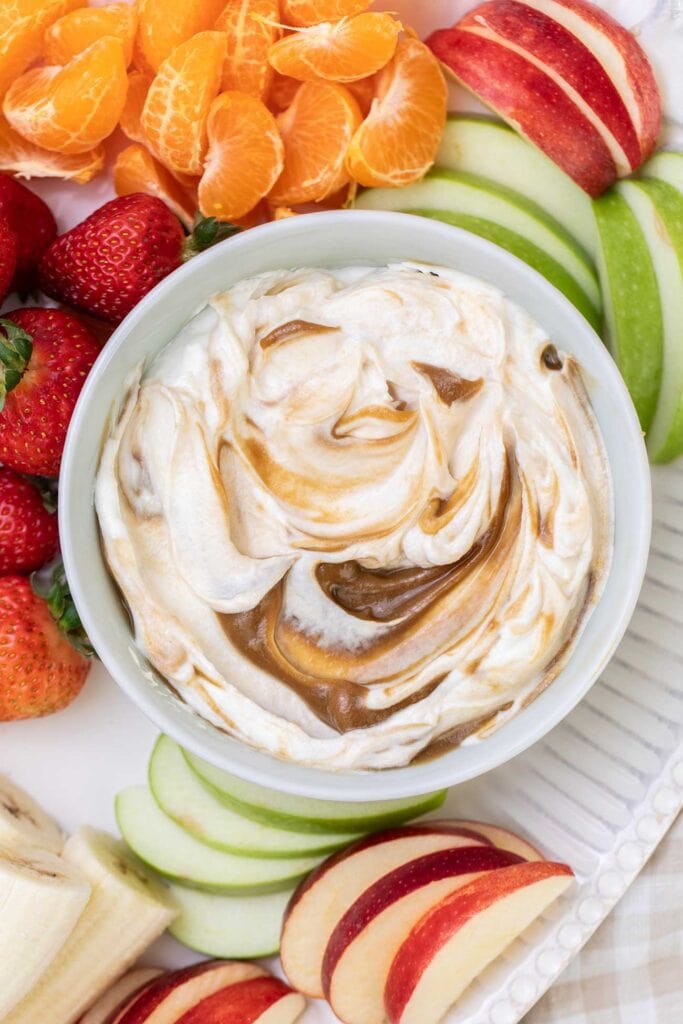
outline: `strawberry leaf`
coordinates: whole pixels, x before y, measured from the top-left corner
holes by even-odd
[[[6,395],[16,387],[21,380],[29,362],[33,349],[31,336],[12,321],[4,318],[0,318],[0,326],[4,331],[4,337],[0,334],[0,413],[4,407]]]
[[[52,615],[60,630],[75,649],[85,657],[92,658],[97,656],[81,622],[70,592],[63,565],[60,560],[53,569],[51,582],[46,586],[35,572],[31,577],[31,584],[34,591],[37,595],[45,600]]]
[[[240,231],[240,227],[229,222],[222,222],[213,217],[203,217],[198,214],[195,220],[192,232],[184,241],[181,260],[184,262],[208,248]]]

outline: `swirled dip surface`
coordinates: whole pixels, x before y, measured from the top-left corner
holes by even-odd
[[[402,264],[391,267],[277,272],[246,280],[213,299],[131,385],[104,448],[96,495],[106,557],[133,616],[138,646],[195,711],[241,739],[281,757],[337,769],[391,767],[488,729],[518,709],[557,674],[602,587],[611,548],[611,492],[602,442],[575,362],[554,348],[540,326],[493,287],[453,271]]]

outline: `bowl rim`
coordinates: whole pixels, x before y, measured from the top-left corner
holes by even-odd
[[[166,277],[146,295],[113,332],[94,365],[81,392],[69,426],[60,473],[59,525],[62,556],[75,605],[105,668],[120,687],[155,726],[200,757],[242,779],[286,793],[310,798],[357,802],[412,797],[470,780],[504,764],[540,740],[580,702],[611,659],[635,610],[646,568],[652,525],[652,501],[649,464],[638,419],[622,377],[598,335],[578,311],[550,282],[515,256],[479,236],[440,221],[408,213],[348,210],[310,214],[261,225],[239,234],[202,253]],[[80,441],[94,418],[98,420],[97,435],[101,439],[112,410],[102,413],[92,406],[101,382],[122,344],[140,322],[189,276],[197,274],[230,247],[231,256],[238,257],[240,248],[267,244],[272,236],[298,236],[312,231],[327,235],[341,222],[353,218],[360,232],[396,228],[450,239],[459,236],[460,244],[489,257],[494,265],[506,265],[548,299],[558,312],[575,323],[576,329],[592,335],[597,347],[595,359],[601,364],[601,383],[612,391],[623,413],[623,443],[633,454],[632,475],[641,506],[638,534],[630,538],[629,551],[633,570],[625,590],[619,593],[618,614],[613,617],[594,667],[578,685],[557,687],[565,669],[529,706],[477,745],[473,764],[457,766],[453,751],[429,762],[377,771],[324,769],[278,759],[218,730],[174,694],[174,700],[190,711],[190,717],[169,713],[149,682],[152,674],[130,636],[130,650],[137,664],[133,672],[121,665],[108,640],[106,624],[91,612],[89,596],[91,557],[104,561],[100,546],[97,553],[83,551],[72,513],[82,491]],[[421,769],[431,765],[442,766],[440,780]],[[604,591],[591,615],[605,599],[613,567],[611,563]],[[94,474],[87,486],[94,502]],[[242,753],[232,757],[232,744],[238,744]],[[572,661],[580,641],[567,662]],[[536,714],[524,713],[534,707]]]

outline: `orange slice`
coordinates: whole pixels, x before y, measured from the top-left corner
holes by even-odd
[[[424,175],[434,160],[444,125],[447,99],[445,81],[437,60],[428,48],[417,39],[409,37],[399,41],[394,59],[377,77],[375,98],[368,116],[353,137],[346,159],[347,169],[354,180],[365,186],[399,187],[412,183]]]
[[[125,135],[132,141],[142,143],[147,141],[141,125],[141,117],[148,91],[153,79],[153,75],[135,70],[128,73],[128,86],[125,104],[121,114],[119,124]]]
[[[222,93],[212,104],[207,125],[209,144],[204,173],[199,184],[198,194],[200,211],[204,215],[227,221],[242,217],[250,212],[270,190],[282,171],[284,149],[274,117],[261,100],[243,93],[234,91]]]
[[[348,146],[362,119],[357,102],[348,90],[342,86],[327,82],[308,82],[300,87],[290,107],[277,117],[277,124],[284,142],[285,154],[284,167],[280,177],[269,195],[269,203],[274,207],[321,201],[348,183],[349,177],[344,161]]]
[[[323,22],[333,22],[345,17],[353,15],[365,10],[370,6],[371,0],[282,0],[281,6],[283,19],[289,24],[296,26],[307,26]]]
[[[192,175],[201,174],[207,145],[206,123],[210,107],[219,91],[226,48],[225,34],[221,32],[205,31],[198,34],[179,46],[162,64],[148,91],[141,117],[142,128],[151,147],[159,159],[171,170]]]
[[[26,179],[51,177],[74,181],[80,184],[85,184],[97,175],[103,168],[105,155],[103,147],[99,146],[88,152],[76,155],[66,155],[45,150],[28,141],[18,134],[0,113],[0,171],[10,173]]]
[[[137,40],[137,49],[143,65],[136,61],[139,70],[159,70],[162,62],[168,58],[177,47],[198,33],[212,29],[225,4],[225,0],[138,0],[139,24]]]
[[[394,54],[402,26],[390,13],[368,12],[333,23],[325,23],[302,29],[287,35],[273,44],[268,54],[271,65],[280,73],[303,81],[322,79],[341,82],[351,82],[373,74],[385,66]]]
[[[214,27],[225,32],[227,37],[227,56],[223,74],[222,91],[238,90],[262,99],[266,97],[272,81],[273,70],[268,61],[269,48],[281,33],[277,25],[279,17],[279,0],[229,0]]]
[[[24,70],[40,56],[43,44],[44,33],[48,26],[67,12],[84,5],[85,0],[4,0],[0,5],[0,97]]]
[[[61,17],[47,29],[44,39],[44,56],[48,64],[65,65],[94,42],[104,36],[114,36],[122,41],[126,65],[131,62],[138,18],[136,8],[130,4],[117,3],[97,8],[82,8],[71,12]]]
[[[116,159],[113,170],[113,180],[116,193],[120,196],[140,192],[155,196],[163,200],[189,231],[194,223],[195,206],[180,185],[173,177],[152,155],[145,147],[139,144],[134,144],[121,151]]]
[[[116,127],[125,103],[127,84],[126,68],[122,42],[110,36],[96,41],[64,67],[46,67],[32,69],[17,79],[7,92],[3,106],[4,114],[14,129],[28,140],[43,148],[66,154],[85,154],[105,139]]]

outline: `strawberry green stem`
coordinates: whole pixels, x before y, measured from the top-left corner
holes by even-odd
[[[32,337],[9,319],[0,318],[0,327],[4,332],[4,336],[0,333],[0,413],[4,407],[6,395],[16,387],[21,380],[26,369],[32,353]]]
[[[240,227],[229,222],[222,222],[213,217],[202,218],[198,213],[191,234],[185,239],[181,256],[183,263],[197,254],[240,231]]]
[[[70,592],[63,565],[60,560],[54,568],[49,586],[44,585],[38,574],[34,573],[31,578],[31,584],[34,591],[37,595],[45,600],[52,615],[60,630],[76,650],[86,657],[96,657],[96,654],[81,622]]]

